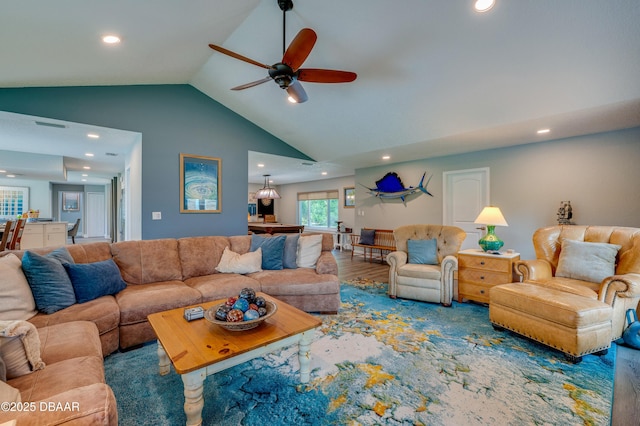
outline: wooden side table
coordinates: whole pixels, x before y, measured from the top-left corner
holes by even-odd
[[[480,249],[469,249],[458,252],[458,302],[462,302],[465,299],[472,300],[483,303],[489,303],[489,291],[493,286],[518,281],[513,271],[514,262],[520,259],[520,253],[512,253],[490,254],[485,252]]]

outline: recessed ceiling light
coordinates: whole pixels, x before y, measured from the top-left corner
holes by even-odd
[[[90,166],[84,166],[83,169],[88,170],[92,169],[91,168]]]
[[[100,137],[98,134],[92,133],[88,133],[87,136],[88,138],[97,139]]]
[[[474,9],[478,12],[485,12],[489,10],[494,6],[495,2],[495,0],[476,0],[474,5]]]
[[[0,170],[0,173],[6,173],[6,170]]]
[[[550,129],[546,128],[547,129],[541,129],[536,132],[539,134],[545,134],[550,132]]]
[[[11,178],[15,178],[16,176],[12,174],[7,174],[6,177]]]
[[[326,176],[328,173],[325,171],[324,170],[321,174],[324,176]]]
[[[260,167],[261,168],[265,166],[264,164],[260,163],[256,165],[258,166],[256,167]]]
[[[119,37],[115,35],[107,35],[102,38],[102,41],[107,44],[116,44],[120,43],[121,40],[120,37]]]
[[[80,176],[84,177],[88,177],[88,174],[84,174],[84,173]]]
[[[89,157],[93,157],[95,155],[92,153],[85,153],[85,156]]]
[[[382,159],[385,160],[389,160],[390,158],[390,156],[389,155],[386,155],[382,156]]]

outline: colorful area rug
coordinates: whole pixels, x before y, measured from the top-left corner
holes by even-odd
[[[566,362],[562,354],[508,332],[494,331],[488,320],[488,308],[466,302],[447,309],[439,305],[406,300],[391,300],[386,295],[386,284],[359,280],[341,285],[342,304],[340,314],[323,316],[323,324],[312,346],[311,383],[299,385],[297,356],[293,347],[241,365],[205,379],[203,420],[205,425],[489,425],[609,425],[613,386],[615,344],[606,356],[585,356],[581,364],[574,365]],[[184,425],[182,381],[174,371],[165,377],[158,374],[156,348],[154,343],[129,352],[110,355],[105,361],[106,379],[116,395],[121,425]]]

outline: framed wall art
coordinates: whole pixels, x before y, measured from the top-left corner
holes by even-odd
[[[0,217],[8,217],[12,218],[18,215],[21,215],[29,210],[29,187],[5,186],[0,186]]]
[[[180,213],[221,213],[221,159],[219,158],[186,154],[180,153]]]
[[[345,187],[344,190],[344,207],[347,208],[354,208],[355,206],[355,187]]]
[[[80,192],[62,192],[62,211],[80,211]]]

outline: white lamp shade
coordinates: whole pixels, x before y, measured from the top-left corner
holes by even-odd
[[[277,191],[273,188],[269,187],[265,188],[263,188],[256,192],[256,199],[279,199],[281,198]]]
[[[496,226],[509,226],[499,208],[497,207],[487,206],[489,207],[485,207],[475,220],[474,223],[479,224],[489,225]]]

